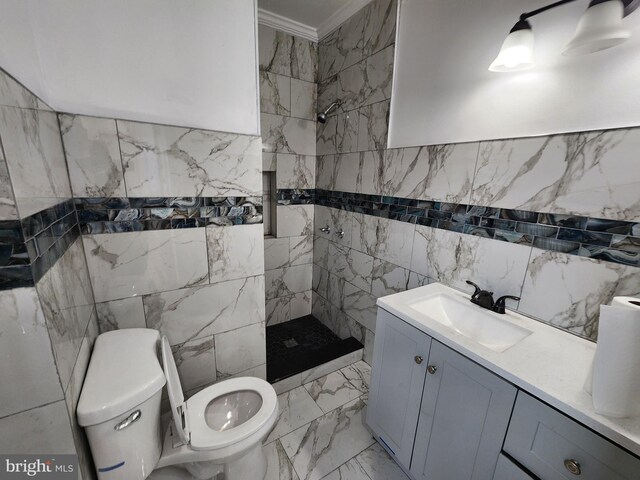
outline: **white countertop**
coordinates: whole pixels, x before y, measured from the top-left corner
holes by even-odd
[[[501,353],[496,352],[464,336],[424,314],[407,305],[425,296],[440,292],[469,301],[470,296],[441,284],[436,283],[377,299],[378,306],[507,380],[635,454],[640,456],[640,417],[618,419],[603,416],[595,412],[591,397],[583,388],[596,348],[594,343],[514,312],[504,315],[492,314],[532,331],[531,335]]]

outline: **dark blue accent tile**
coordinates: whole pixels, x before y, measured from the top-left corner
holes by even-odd
[[[594,231],[614,234],[625,235],[640,236],[640,223],[636,223],[613,220],[589,218],[586,225],[586,229],[590,231]]]
[[[444,212],[437,210],[428,210],[426,215],[430,218],[433,218],[441,220],[450,220],[452,216],[452,212]]]
[[[454,232],[463,233],[465,225],[461,223],[458,223],[445,220],[440,220],[439,219],[437,228],[445,230],[454,231]]]
[[[495,234],[495,229],[491,228],[480,227],[473,225],[464,225],[463,233],[471,235],[479,236],[485,238],[493,238]]]
[[[640,252],[640,237],[635,237],[620,235],[613,235],[611,246],[612,248],[632,253]]]
[[[557,214],[541,213],[539,219],[539,223],[543,224],[576,229],[582,230],[586,228],[587,222],[587,217],[582,217],[574,215],[565,215]]]
[[[496,229],[494,235],[494,239],[511,243],[515,243],[521,245],[525,245],[529,246],[533,245],[534,240],[533,236],[522,233],[511,231],[500,230]]]
[[[186,219],[171,219],[171,228],[174,229],[189,228],[193,228],[204,227],[206,224],[206,220],[204,219],[184,218]]]
[[[557,239],[559,239],[599,246],[610,247],[613,235],[606,233],[592,232],[583,230],[579,230],[564,228],[560,228]]]
[[[418,216],[416,224],[436,228],[438,223],[438,220],[433,218],[425,217],[419,217]]]
[[[558,227],[544,225],[531,223],[526,223],[518,222],[516,226],[516,232],[538,237],[552,238],[556,238],[558,233]]]
[[[467,210],[467,214],[471,216],[485,217],[492,218],[498,218],[500,214],[500,208],[495,208],[480,206],[476,206],[470,205]]]
[[[30,266],[9,266],[5,267],[0,267],[0,290],[5,290],[17,288],[34,286],[33,277]]]
[[[607,261],[630,266],[640,267],[640,252],[627,252],[610,248],[591,245],[582,245],[578,253],[578,255],[599,260]]]
[[[580,248],[580,244],[578,243],[564,240],[560,240],[552,238],[535,237],[534,242],[534,246],[541,249],[560,252],[565,253],[577,254]]]
[[[535,212],[528,211],[522,210],[518,210],[500,209],[500,218],[511,220],[515,220],[519,222],[536,223],[538,222],[539,213]]]
[[[94,210],[78,210],[77,214],[78,216],[78,221],[83,224],[84,223],[105,221],[109,221],[109,210],[103,209],[96,209]]]

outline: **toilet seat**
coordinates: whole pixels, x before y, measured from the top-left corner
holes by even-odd
[[[182,442],[189,445],[191,449],[198,451],[220,449],[239,442],[254,434],[272,418],[277,407],[277,396],[272,386],[265,381],[254,377],[243,377],[225,380],[204,389],[193,396],[185,402],[182,388],[167,336],[162,337],[162,355],[165,373],[167,380],[167,388],[172,411],[175,429]],[[205,415],[207,406],[215,399],[221,396],[243,390],[253,391],[262,398],[262,404],[255,414],[238,426],[222,431],[215,430],[208,426]]]
[[[186,408],[191,437],[190,447],[195,450],[207,450],[221,448],[243,440],[254,433],[269,420],[277,406],[277,397],[271,385],[263,380],[253,377],[242,377],[223,381],[207,387],[186,401]],[[220,431],[214,430],[207,424],[205,416],[206,409],[210,402],[220,396],[240,390],[248,390],[256,392],[262,399],[262,404],[257,412],[251,417],[241,424],[228,430]]]

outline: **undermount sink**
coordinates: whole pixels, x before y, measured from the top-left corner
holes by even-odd
[[[498,314],[473,304],[469,300],[455,297],[444,293],[438,293],[407,304],[411,308],[424,315],[452,329],[462,335],[496,352],[502,352],[523,340],[533,332],[508,321],[509,314]]]

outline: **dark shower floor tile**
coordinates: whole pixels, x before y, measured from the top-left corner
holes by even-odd
[[[341,339],[314,317],[310,315],[293,320],[266,327],[267,351],[267,380],[272,383],[317,366],[362,348],[362,344],[352,337],[345,339]]]

